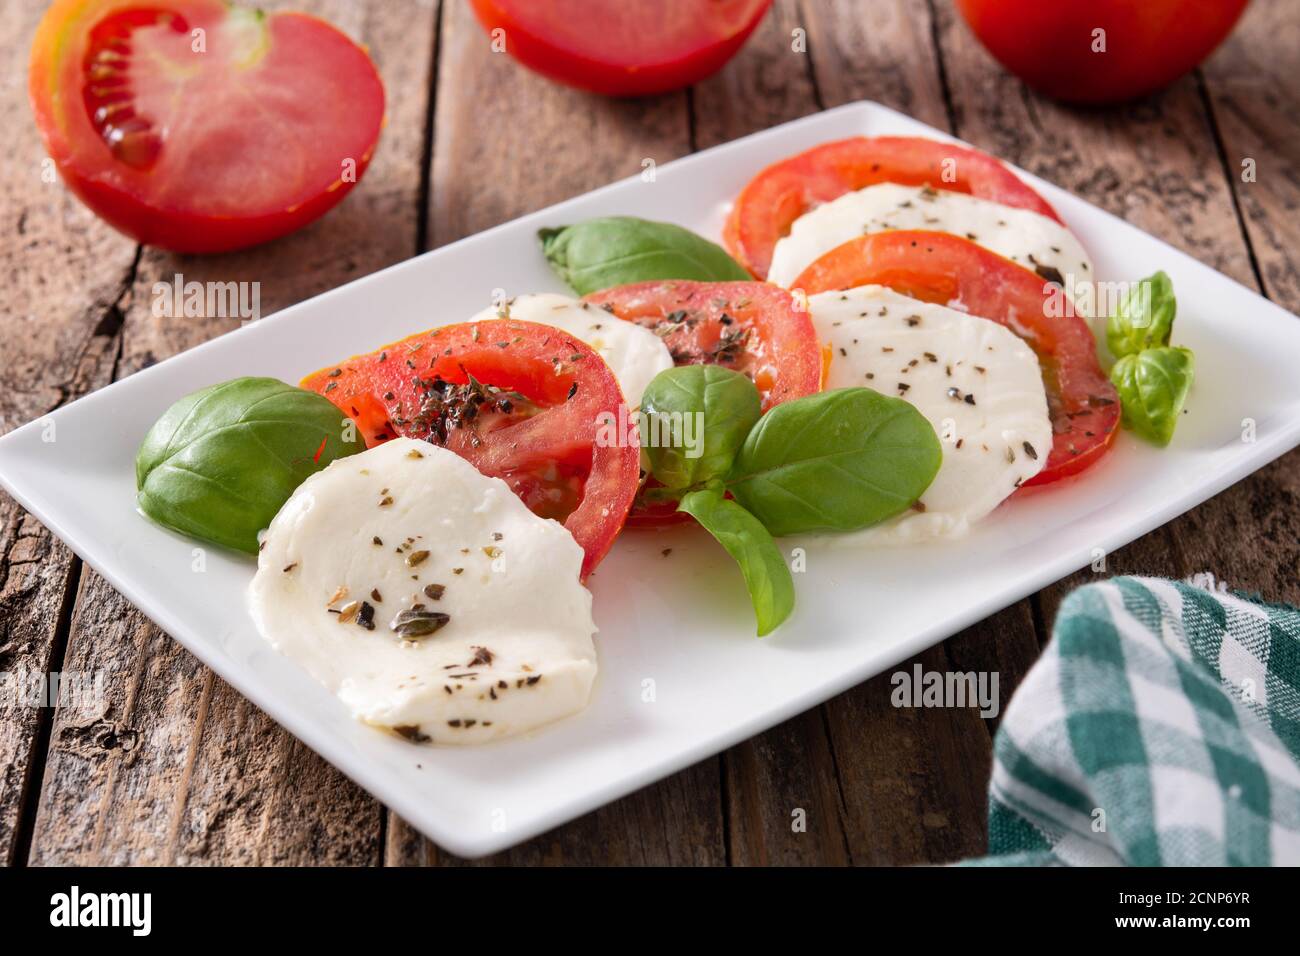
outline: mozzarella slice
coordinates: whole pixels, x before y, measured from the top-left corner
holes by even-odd
[[[1015,208],[956,192],[931,188],[882,183],[849,193],[813,209],[797,219],[788,234],[775,247],[768,280],[788,288],[809,265],[833,248],[864,234],[903,229],[942,231],[961,236],[1030,269],[1056,269],[1063,279],[1072,275],[1077,282],[1092,281],[1092,265],[1080,242],[1061,224],[1036,212]]]
[[[467,745],[521,733],[584,709],[597,671],[590,594],[578,579],[584,553],[563,525],[534,516],[502,480],[486,477],[452,451],[402,437],[341,460],[306,480],[278,513],[265,536],[249,598],[253,618],[264,637],[340,697],[358,719],[417,740]],[[446,623],[431,633],[401,635],[392,626],[400,612],[447,614]]]
[[[919,501],[923,509],[910,511],[872,528],[839,538],[877,542],[904,542],[961,535],[1043,467],[1052,447],[1052,431],[1039,364],[1032,350],[1015,334],[993,321],[916,300],[876,285],[811,296],[808,304],[820,338],[833,349],[827,388],[863,386],[910,402],[929,420],[940,438],[944,458],[937,476]]]
[[[635,323],[621,320],[599,308],[564,295],[544,293],[522,295],[508,300],[504,309],[488,308],[475,316],[469,321],[484,321],[507,313],[510,318],[550,325],[560,328],[590,345],[605,361],[614,373],[629,408],[639,407],[643,391],[658,373],[672,367],[674,363],[668,349],[657,335]]]

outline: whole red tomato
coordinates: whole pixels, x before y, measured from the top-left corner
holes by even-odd
[[[516,0],[470,0],[474,10],[498,51],[504,50],[527,67],[566,84],[611,96],[637,96],[659,93],[688,86],[716,72],[740,49],[772,4],[770,0]]]
[[[1199,64],[1231,31],[1249,0],[956,0],[956,5],[982,43],[1008,69],[1040,92],[1062,100],[1083,103],[1113,102],[1140,96],[1161,88]]]

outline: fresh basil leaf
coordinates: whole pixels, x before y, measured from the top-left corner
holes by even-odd
[[[1121,398],[1123,425],[1156,444],[1167,445],[1172,438],[1194,377],[1194,356],[1190,349],[1178,347],[1147,348],[1135,354],[1121,357],[1112,368],[1110,376]]]
[[[677,490],[727,475],[738,451],[761,414],[761,400],[757,388],[749,378],[738,372],[717,365],[691,365],[664,370],[655,377],[643,393],[641,408],[645,418],[641,442],[655,478],[666,487]]]
[[[735,502],[724,497],[718,490],[691,491],[681,499],[678,510],[689,514],[715,538],[739,564],[756,614],[758,636],[764,636],[781,624],[793,610],[795,599],[793,579],[785,560],[770,534],[756,518]]]
[[[932,482],[942,461],[942,449],[932,426],[913,405],[866,388],[842,388],[785,402],[768,411],[749,435],[736,460],[727,483],[727,490],[775,536],[818,531],[850,531],[876,524],[911,507]]]
[[[1115,312],[1108,320],[1106,334],[1108,347],[1112,355],[1118,358],[1137,353],[1143,349],[1168,345],[1176,312],[1176,302],[1171,281],[1166,273],[1160,270],[1149,278],[1141,280],[1120,303]]]
[[[341,411],[321,395],[272,379],[246,377],[211,386],[180,399],[150,429],[137,454],[136,469],[139,508],[154,521],[182,533],[247,553],[257,552],[259,535],[302,481],[338,458],[364,450],[364,443]]]
[[[544,254],[555,273],[580,295],[616,286],[659,279],[710,281],[745,281],[753,278],[719,246],[679,226],[631,217],[607,217],[588,220],[571,226],[541,229],[538,234]]]

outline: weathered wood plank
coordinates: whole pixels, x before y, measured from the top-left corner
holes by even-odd
[[[82,581],[69,638],[68,661],[78,669],[105,674],[106,701],[93,714],[61,709],[54,726],[31,853],[33,863],[378,863],[382,809],[369,797],[300,744],[139,615],[97,575],[88,573]],[[421,0],[353,3],[343,0],[292,1],[269,6],[308,7],[367,44],[383,75],[388,94],[388,123],[368,176],[338,209],[306,230],[259,249],[216,257],[182,257],[150,249],[141,259],[131,295],[124,305],[123,347],[118,373],[123,375],[231,329],[239,318],[156,318],[151,315],[151,287],[182,273],[187,280],[259,282],[262,311],[273,311],[409,256],[416,249],[422,157],[436,10]]]
[[[1025,600],[947,640],[939,649],[900,665],[898,671],[909,671],[919,662],[925,670],[959,671],[998,678],[999,715],[982,721],[974,707],[951,711],[893,711],[883,707],[891,689],[887,674],[845,695],[832,728],[854,727],[843,715],[863,710],[888,724],[891,735],[901,743],[891,764],[889,748],[843,730],[835,737],[845,791],[866,793],[866,808],[893,807],[897,821],[892,828],[880,827],[874,812],[869,826],[862,811],[850,816],[850,840],[856,860],[894,863],[945,862],[979,852],[985,844],[985,769],[991,764],[991,744],[978,733],[980,723],[994,730],[1001,710],[1037,655],[1039,644],[1030,602]],[[814,21],[814,62],[826,107],[859,99],[872,99],[960,136],[965,133],[951,115],[945,84],[943,53],[934,42],[935,26],[930,5],[900,0],[875,5],[868,19],[858,5],[845,1],[832,4],[805,3]],[[905,779],[912,802],[894,800],[887,785]],[[918,733],[931,744],[928,748],[907,745]]]
[[[829,702],[826,711],[845,804],[847,840],[853,862],[941,862],[977,852],[984,845],[985,807],[982,770],[990,761],[990,741],[976,707],[945,711],[896,709],[890,705],[891,671]],[[861,99],[878,101],[940,128],[951,129],[928,5],[898,0],[873,5],[870,17],[849,0],[803,3],[814,73],[822,102],[827,108]],[[899,666],[898,671],[910,671],[917,662],[926,670],[998,674],[1000,702],[1004,704],[1036,655],[1038,644],[1029,602],[1022,602],[955,636],[941,646]]]
[[[855,864],[888,865],[947,862],[980,854],[986,845],[986,789],[991,760],[990,742],[975,708],[893,706],[891,673],[884,673],[832,701],[827,709],[847,811],[847,837]],[[945,672],[954,668],[944,647],[938,645],[897,668],[908,672],[918,663],[925,672]]]
[[[608,182],[640,172],[645,157],[660,164],[690,151],[689,128],[684,94],[641,100],[610,100],[559,86],[528,72],[505,54],[492,52],[489,39],[464,3],[449,3],[443,9],[437,108],[435,118],[429,234],[433,245],[441,245]],[[485,862],[596,864],[722,863],[723,857],[718,761],[707,760],[682,773]],[[390,813],[385,859],[390,865],[453,864],[460,861],[443,853]],[[483,289],[484,304],[490,302],[492,289]]]
[[[721,804],[717,758],[711,758],[550,832],[504,852],[469,864],[439,849],[390,811],[385,857],[389,865],[490,866],[584,865],[589,866],[715,866],[724,863]]]
[[[684,95],[633,100],[611,99],[560,86],[523,68],[504,52],[493,53],[490,40],[465,3],[444,3],[430,201],[430,247],[439,246],[614,180],[641,173],[643,158],[662,163],[690,151]],[[484,289],[484,302],[491,301],[491,289]]]
[[[916,802],[874,800],[877,793],[862,783],[877,774],[897,772],[874,762],[865,738],[886,739],[913,732],[918,722],[931,734],[945,735],[946,744],[916,758],[907,771],[913,777],[934,782],[933,793],[943,790],[942,779],[969,774],[965,766],[938,767],[932,755],[988,751],[988,738],[973,712],[955,720],[919,711],[907,715],[863,703],[860,698],[888,696],[887,676],[865,685],[728,751],[724,756],[727,785],[730,860],[734,863],[852,862],[911,852],[895,862],[918,861],[927,820],[939,820]],[[693,91],[695,141],[699,149],[845,102],[866,97],[882,101],[944,127],[947,123],[925,7],[901,2],[878,5],[868,23],[854,3],[799,3],[779,1],[738,59]],[[1005,660],[1018,662],[1019,672],[1006,675],[1014,683],[1036,645],[1027,604],[1005,627],[963,636],[967,648],[961,666],[981,669],[990,659],[974,651],[992,635],[1009,643]],[[981,794],[945,817],[940,828],[956,847],[980,846],[984,812]],[[872,724],[863,727],[844,718],[857,710],[868,710]],[[947,669],[954,665],[939,651],[927,659]],[[865,814],[869,806],[873,826],[854,826]]]
[[[1230,153],[1226,175],[1197,77],[1184,77],[1164,92],[1135,103],[1103,111],[1075,110],[1031,94],[990,59],[953,11],[940,4],[939,34],[961,135],[1123,217],[1251,287],[1257,287],[1230,193],[1240,171]],[[1208,569],[1221,575],[1233,585],[1295,600],[1300,522],[1297,473],[1300,455],[1294,452],[1190,513],[1107,557],[1105,574],[1140,573],[1180,577]],[[1262,253],[1273,265],[1278,291],[1295,290],[1294,247],[1287,244],[1295,226],[1287,212],[1294,209],[1295,96],[1290,82],[1283,57],[1276,87],[1258,78],[1270,90],[1266,107],[1239,87],[1226,86],[1238,116],[1228,126],[1243,141],[1232,153],[1250,152],[1273,177],[1257,194],[1244,187],[1253,234],[1264,242],[1281,242]],[[1226,71],[1225,83],[1248,83],[1252,72],[1260,67],[1258,49],[1286,35],[1281,4],[1262,3],[1247,16],[1243,30],[1208,67]],[[1043,619],[1050,625],[1062,597],[1073,587],[1096,578],[1089,568],[1043,591],[1038,597]],[[1277,111],[1277,135],[1266,119],[1256,131],[1257,110]]]
[[[6,132],[7,148],[0,152],[0,205],[4,221],[0,234],[0,278],[5,290],[0,369],[0,434],[37,418],[111,380],[119,345],[117,305],[132,277],[136,246],[96,219],[67,193],[48,164],[27,101],[27,50],[44,6],[26,3],[0,20],[0,125]],[[16,682],[60,668],[67,615],[78,565],[70,552],[8,496],[0,493],[0,671]],[[0,863],[12,864],[25,852],[26,818],[33,809],[43,757],[39,744],[54,712],[25,703],[16,693],[0,695]]]
[[[820,707],[813,709],[725,752],[721,758],[725,784],[729,863],[736,865],[794,864],[803,862],[842,863],[849,861],[844,835],[843,815],[834,758]],[[778,0],[739,55],[720,72],[692,89],[692,127],[696,149],[704,149],[816,112],[820,108],[805,43],[797,44],[795,30],[807,31],[796,0]]]
[[[1265,295],[1292,312],[1300,312],[1300,91],[1295,80],[1300,39],[1300,20],[1289,0],[1257,0],[1248,9],[1237,31],[1203,67],[1204,86],[1222,146],[1227,180],[1236,197]],[[1191,570],[1212,569],[1233,587],[1258,592],[1271,599],[1300,603],[1300,451],[1294,451],[1215,499],[1214,506],[1198,509],[1179,523],[1179,539]],[[1224,541],[1235,543],[1224,552]]]
[[[1201,70],[1223,146],[1228,173],[1244,217],[1267,295],[1293,311],[1300,310],[1300,168],[1300,94],[1295,77],[1300,69],[1300,18],[1291,0],[1257,0],[1249,6],[1237,30]]]
[[[802,19],[810,42],[809,54],[822,104],[826,109],[862,99],[874,100],[938,128],[948,128],[949,124],[941,79],[940,64],[932,36],[932,23],[926,3],[915,0],[875,0],[868,11],[856,0],[801,0]]]
[[[797,50],[795,30],[806,30],[797,0],[777,0],[740,53],[718,73],[692,88],[692,122],[695,148],[704,149],[819,111],[820,107],[805,43]]]

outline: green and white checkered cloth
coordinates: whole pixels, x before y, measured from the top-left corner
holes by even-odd
[[[1150,578],[1119,577],[1074,590],[1061,605],[1049,646],[1015,693],[996,736],[994,769],[990,785],[989,854],[980,864],[1300,865],[1300,610],[1229,593],[1198,576],[1197,584]]]

